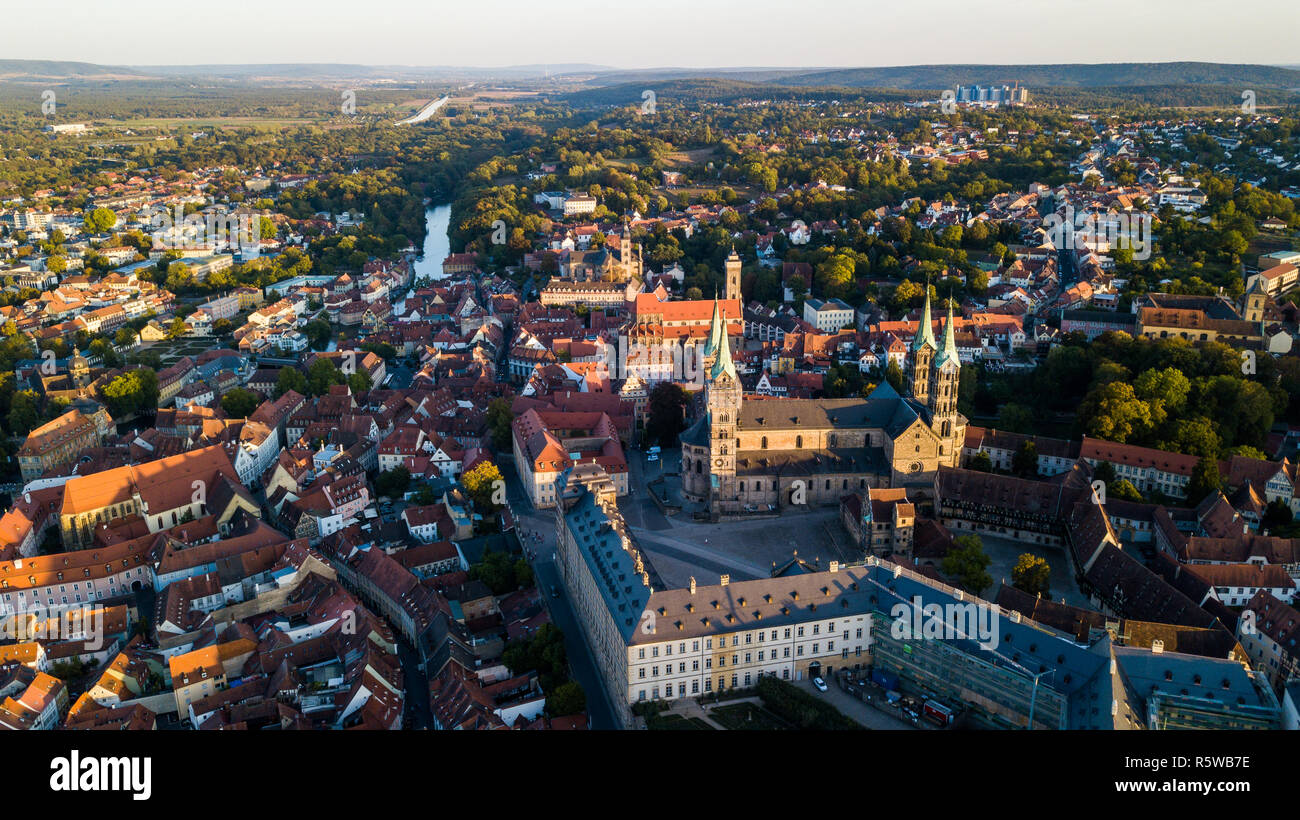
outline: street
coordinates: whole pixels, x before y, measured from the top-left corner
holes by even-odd
[[[511,463],[505,462],[501,468],[508,487],[508,499],[521,540],[529,551],[538,589],[543,593],[552,621],[564,634],[566,653],[573,679],[582,687],[586,695],[590,729],[616,729],[614,714],[594,663],[590,649],[575,617],[557,566],[553,558],[556,542],[553,510],[535,511],[524,490]],[[560,591],[559,598],[551,597],[552,585]],[[534,539],[538,535],[542,536],[540,542]]]

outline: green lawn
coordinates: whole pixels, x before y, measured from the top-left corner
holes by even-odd
[[[713,708],[710,712],[710,718],[731,730],[789,730],[790,725],[762,707],[753,703],[741,703]]]
[[[647,728],[651,730],[666,730],[670,731],[681,730],[711,730],[712,727],[697,718],[688,719],[679,715],[669,714],[661,714],[647,719]]]

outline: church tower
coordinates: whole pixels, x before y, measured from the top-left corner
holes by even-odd
[[[630,222],[624,215],[620,240],[619,259],[621,271],[621,281],[626,282],[634,276],[640,273],[634,269]]]
[[[708,416],[711,495],[714,500],[724,502],[736,499],[736,454],[737,438],[736,429],[741,411],[742,399],[742,387],[731,356],[725,326],[725,312],[721,319],[717,355],[709,369],[705,389],[705,402]]]
[[[728,300],[737,300],[741,298],[741,271],[742,263],[733,246],[730,254],[725,261],[725,291],[724,298]]]
[[[928,403],[931,379],[931,366],[938,347],[933,336],[930,299],[927,285],[927,294],[919,326],[912,343],[908,365],[907,385],[910,396],[923,404]]]
[[[958,413],[957,404],[960,379],[960,360],[955,341],[955,334],[953,310],[951,300],[945,326],[943,347],[934,359],[930,379],[928,406],[931,412],[933,429],[945,440],[955,436]]]
[[[1245,321],[1254,322],[1262,322],[1266,303],[1266,289],[1263,275],[1256,275],[1255,280],[1243,296],[1243,304],[1242,317]]]

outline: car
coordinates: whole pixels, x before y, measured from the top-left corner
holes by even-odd
[[[824,680],[820,677],[815,677],[812,681],[813,685],[821,692],[827,692],[828,688]]]

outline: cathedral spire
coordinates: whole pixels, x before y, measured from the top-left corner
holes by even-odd
[[[933,334],[929,288],[927,284],[925,302],[918,329],[912,344],[912,351],[916,351],[928,344],[933,350],[938,348]]]
[[[955,342],[953,305],[950,297],[947,320],[945,324],[944,339],[944,345],[935,362],[935,368],[941,367],[949,360],[959,364],[959,358]]]
[[[725,327],[726,317],[723,313],[719,347],[717,358],[712,367],[711,377],[716,380],[720,375],[727,374],[734,382],[738,382],[738,378],[731,355],[728,336]]]
[[[722,324],[720,319],[719,304],[715,294],[713,309],[713,313],[710,328],[710,334],[704,350],[704,357],[716,356],[719,348],[720,338],[723,334]]]

